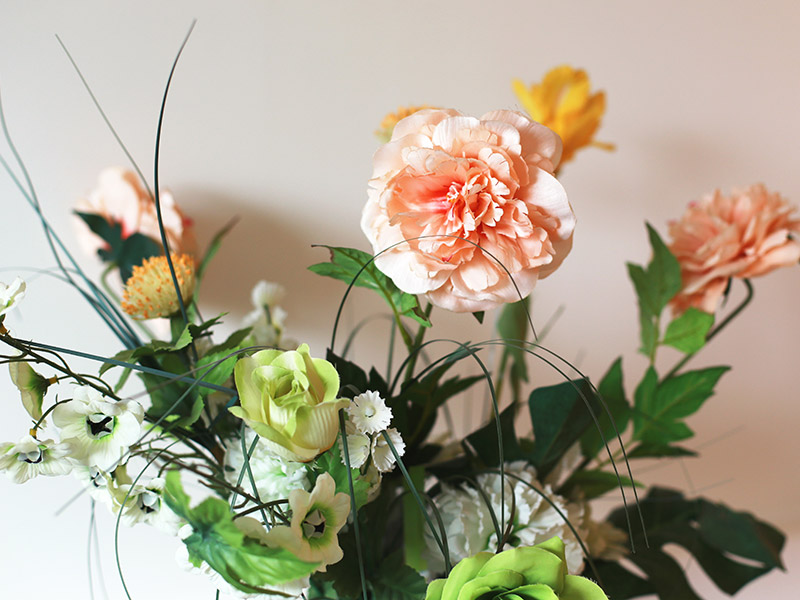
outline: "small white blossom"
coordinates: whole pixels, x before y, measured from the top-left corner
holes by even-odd
[[[370,456],[371,442],[369,436],[356,430],[351,421],[346,421],[346,439],[349,462],[351,468],[359,468],[367,462]],[[346,465],[345,459],[344,446],[340,446],[340,451],[342,463]]]
[[[83,484],[84,488],[93,499],[102,503],[110,508],[115,506],[116,501],[113,495],[113,479],[110,474],[95,466],[75,465],[73,475]]]
[[[392,415],[391,409],[386,406],[384,399],[380,397],[379,393],[374,391],[368,391],[354,397],[350,405],[346,407],[346,411],[350,420],[359,432],[367,434],[376,434],[386,429],[391,421]]]
[[[26,283],[18,277],[9,285],[0,282],[0,321],[5,314],[11,310],[24,298],[26,290]]]
[[[374,465],[382,474],[393,470],[395,462],[395,457],[383,434],[374,436],[372,448],[372,454]],[[405,444],[398,430],[394,428],[388,428],[386,432],[398,456],[403,456],[405,449]]]
[[[285,289],[279,284],[260,280],[252,290],[251,297],[254,309],[244,317],[243,323],[244,327],[253,327],[250,336],[253,345],[273,347],[290,347],[294,342],[282,339],[283,332],[287,315],[286,311],[278,305],[285,295]]]
[[[280,458],[270,451],[269,447],[259,439],[254,450],[249,459],[249,466],[256,484],[259,498],[264,502],[287,498],[292,490],[299,489],[307,490],[310,486],[308,479],[308,472],[305,464]],[[240,438],[229,442],[226,453],[225,472],[226,479],[235,486],[240,480],[240,476],[245,466],[244,455]],[[254,495],[248,474],[246,469],[241,480],[241,485],[250,495]],[[255,433],[248,429],[245,436],[245,446],[248,453],[255,437]]]
[[[254,287],[251,293],[251,298],[253,305],[256,309],[263,309],[264,306],[271,308],[277,306],[285,296],[285,288],[278,283],[261,280]]]
[[[114,512],[122,511],[122,521],[129,526],[144,522],[168,533],[177,533],[180,523],[179,517],[172,512],[163,500],[164,478],[154,478],[143,484],[124,484],[112,487],[115,503]]]
[[[68,446],[62,443],[57,443],[50,439],[41,441],[27,434],[16,444],[8,443],[0,444],[0,471],[5,471],[11,480],[15,483],[21,484],[38,475],[51,476],[65,475],[73,469],[73,463],[67,458]]]
[[[70,454],[72,458],[86,465],[94,465],[106,470],[113,470],[125,457],[130,445],[137,441],[141,435],[144,411],[141,405],[133,400],[114,401],[105,397],[98,391],[87,386],[76,388],[72,400],[58,405],[53,412],[53,422],[61,431],[62,441],[70,446]]]

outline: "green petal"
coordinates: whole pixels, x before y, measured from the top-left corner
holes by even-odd
[[[478,575],[482,575],[495,570],[513,570],[523,575],[525,584],[541,583],[549,586],[558,594],[563,588],[566,571],[565,563],[554,554],[544,549],[535,546],[533,547],[522,547],[510,549],[493,556],[483,567]]]
[[[564,590],[560,594],[560,600],[608,600],[607,596],[599,586],[590,580],[586,578],[578,576],[568,575],[566,578]]]
[[[447,580],[445,579],[436,579],[429,583],[426,592],[425,600],[441,600],[444,587]]]
[[[558,595],[548,586],[544,584],[530,584],[513,589],[508,594],[504,594],[498,597],[498,600],[560,600]]]
[[[516,572],[508,570],[496,570],[481,576],[478,576],[463,585],[458,595],[458,600],[476,600],[486,593],[492,591],[498,592],[511,589],[516,588],[524,583],[524,579],[522,575]]]
[[[458,600],[458,595],[461,588],[475,577],[481,569],[494,555],[489,552],[480,552],[474,556],[461,560],[451,571],[442,590],[441,600]]]

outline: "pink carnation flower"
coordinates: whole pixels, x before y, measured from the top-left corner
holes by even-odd
[[[680,262],[683,288],[672,302],[674,313],[680,313],[692,306],[711,314],[715,311],[731,277],[748,278],[765,274],[779,267],[795,264],[800,260],[800,243],[791,233],[800,233],[800,220],[791,214],[797,209],[776,193],[770,193],[761,183],[724,197],[718,190],[696,202],[691,203],[681,220],[670,223],[669,231],[673,239],[670,249]]]
[[[417,112],[396,124],[391,140],[375,153],[373,173],[361,225],[376,254],[384,250],[375,263],[404,292],[426,295],[433,304],[457,312],[484,311],[529,295],[539,279],[553,273],[571,249],[575,217],[564,190],[553,174],[561,155],[561,141],[554,132],[518,113],[504,110],[488,113],[479,119],[462,115],[459,111],[430,109]]]
[[[99,174],[97,186],[86,199],[81,200],[75,208],[80,212],[99,214],[112,222],[121,223],[123,239],[135,233],[140,233],[161,243],[155,204],[141,185],[137,175],[119,167],[112,167],[104,170]],[[194,254],[196,247],[191,220],[183,214],[169,191],[161,189],[160,196],[163,222],[171,252]],[[79,220],[79,241],[83,249],[92,255],[106,243],[90,231],[83,221]]]

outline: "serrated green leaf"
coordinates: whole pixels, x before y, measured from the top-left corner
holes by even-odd
[[[310,574],[320,565],[302,561],[283,548],[271,548],[261,544],[258,540],[248,537],[234,524],[228,503],[218,498],[209,497],[192,509],[189,504],[190,499],[183,490],[178,472],[170,471],[166,477],[164,499],[168,506],[191,526],[193,533],[182,540],[189,551],[190,559],[196,567],[205,562],[235,588],[250,593],[265,592],[271,586],[277,586]]]
[[[661,343],[675,348],[687,354],[692,354],[698,351],[705,345],[706,337],[714,322],[714,316],[691,306],[686,312],[670,322]]]
[[[309,270],[320,275],[330,277],[360,287],[371,289],[379,293],[387,302],[392,310],[400,315],[409,317],[428,328],[431,324],[420,309],[417,297],[401,291],[390,278],[381,272],[374,263],[372,255],[357,249],[339,247],[323,246],[330,251],[331,258],[329,263],[318,263],[310,266]]]
[[[610,472],[598,470],[580,470],[572,474],[559,491],[559,494],[568,497],[572,497],[572,493],[576,490],[580,490],[580,497],[584,498],[588,500],[598,497],[614,489],[619,489],[620,483],[624,486],[631,487],[634,485],[631,479],[625,476],[618,477],[614,472]],[[637,482],[636,486],[642,488],[643,484]]]
[[[639,304],[640,312],[643,316],[648,318],[656,316],[658,313],[656,307],[657,303],[652,296],[652,290],[648,274],[645,269],[638,265],[633,263],[627,263],[628,273],[636,291]]]
[[[601,407],[598,418],[602,426],[603,436],[607,442],[611,442],[616,436],[617,430],[621,435],[626,428],[630,419],[632,411],[626,397],[623,385],[622,359],[618,358],[609,369],[598,386],[598,393],[605,402],[613,420],[613,425],[605,409]],[[587,458],[594,458],[603,448],[603,440],[595,427],[589,427],[581,438],[581,447],[583,456]]]
[[[658,315],[668,303],[681,289],[681,272],[679,262],[664,243],[655,229],[648,222],[647,227],[650,244],[653,251],[653,257],[647,268],[649,282],[652,287],[651,296],[655,302],[653,314]]]
[[[377,598],[384,600],[421,600],[425,597],[427,585],[424,578],[414,569],[403,563],[402,554],[399,550],[382,561],[376,577],[372,582]]]
[[[122,240],[112,259],[118,266],[121,279],[124,283],[131,277],[134,266],[142,265],[144,260],[155,256],[159,256],[163,254],[161,245],[155,240],[140,233],[135,233]]]

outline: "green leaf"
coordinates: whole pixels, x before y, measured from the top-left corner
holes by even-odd
[[[662,444],[658,444],[642,442],[637,445],[631,450],[627,452],[628,459],[641,458],[680,457],[692,457],[697,456],[697,452],[677,446]]]
[[[142,265],[145,259],[163,255],[162,247],[157,241],[140,233],[134,233],[123,240],[112,260],[118,265],[121,281],[126,282],[131,276],[133,271],[133,267]]]
[[[371,583],[375,592],[375,597],[384,600],[421,600],[425,597],[427,586],[424,578],[414,569],[403,563],[402,551],[398,551],[382,560],[377,575]]]
[[[655,372],[651,367],[644,380],[637,391],[636,402],[637,418],[634,419],[634,439],[657,444],[665,444],[692,436],[691,430],[683,423],[678,421],[696,412],[708,398],[712,396],[716,382],[730,367],[713,367],[688,372],[667,379],[653,388]]]
[[[349,284],[374,290],[383,296],[394,313],[411,318],[428,328],[431,324],[421,309],[417,297],[401,291],[390,278],[381,272],[374,263],[372,255],[357,249],[340,247],[322,246],[328,249],[331,255],[329,263],[318,263],[308,267],[312,272],[339,280]]]
[[[222,241],[239,219],[235,218],[230,221],[220,230],[215,234],[196,271],[195,280],[196,278],[196,287],[198,287],[204,276],[209,264],[216,254],[221,246]]]
[[[618,358],[609,369],[598,386],[598,393],[605,403],[613,419],[613,425],[610,421],[608,414],[605,409],[601,406],[598,419],[602,425],[603,436],[608,443],[616,438],[617,430],[621,435],[625,430],[630,419],[632,410],[626,398],[623,383],[622,359]],[[589,458],[594,458],[604,446],[603,440],[595,427],[589,427],[581,438],[581,448],[583,456]]]
[[[664,336],[662,343],[675,348],[687,354],[692,354],[698,351],[705,345],[706,337],[714,322],[714,316],[691,306],[687,311],[669,323]]]
[[[493,467],[499,466],[500,462],[497,426],[493,418],[489,423],[466,437],[466,441],[475,451],[478,457],[486,466]],[[505,463],[526,458],[519,446],[514,426],[515,412],[515,405],[510,405],[500,413],[499,418],[502,437],[503,457]]]
[[[630,478],[623,476],[617,477],[616,473],[598,470],[580,470],[571,475],[558,492],[559,494],[570,498],[572,494],[578,488],[581,492],[581,496],[587,500],[598,497],[613,489],[619,489],[620,483],[624,486],[632,487],[634,484]],[[642,488],[643,484],[637,482],[636,486]]]
[[[355,396],[368,390],[368,378],[366,373],[357,365],[337,355],[328,349],[325,359],[333,365],[340,377],[340,384],[339,397],[353,398]]]
[[[529,397],[529,407],[534,430],[534,450],[530,458],[538,473],[539,479],[544,478],[573,444],[578,441],[585,431],[594,425],[589,406],[595,415],[599,414],[600,408],[593,390],[585,378],[533,390]]]
[[[350,495],[349,480],[346,467],[341,457],[340,442],[338,439],[333,447],[316,458],[314,464],[316,469],[312,484],[313,485],[318,477],[323,473],[329,473],[336,483],[336,491]],[[365,504],[367,499],[367,491],[370,486],[370,484],[362,478],[358,469],[351,469],[356,502],[356,507],[359,508]]]
[[[622,567],[620,563],[595,559],[595,565],[600,575],[602,588],[609,598],[616,600],[623,600],[655,593],[654,588],[644,579]],[[593,577],[593,572],[587,568],[582,574],[586,577]]]
[[[473,312],[472,314],[475,319],[481,324],[483,323],[485,315],[485,311],[481,311],[477,312]]]
[[[509,375],[512,382],[528,381],[526,361],[527,355],[523,346],[528,336],[529,323],[528,318],[528,309],[529,301],[526,299],[513,303],[504,306],[498,318],[496,327],[499,335],[506,343],[503,347],[503,354],[501,358],[501,364],[505,365],[507,361],[511,359],[511,369]]]
[[[193,533],[183,540],[189,552],[189,559],[196,567],[205,562],[235,588],[250,593],[264,592],[271,586],[277,586],[312,573],[320,564],[302,561],[283,548],[271,548],[261,544],[258,540],[248,537],[234,524],[228,503],[218,498],[209,497],[194,508],[189,507],[190,499],[183,490],[178,472],[172,471],[166,475],[166,483],[163,497],[168,506],[191,526]]]

